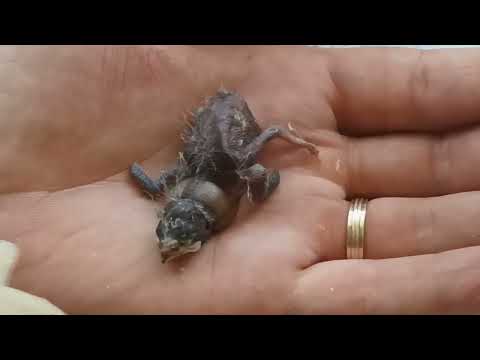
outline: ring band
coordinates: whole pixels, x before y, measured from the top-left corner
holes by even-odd
[[[346,245],[347,259],[363,259],[364,255],[365,230],[366,212],[368,200],[360,198],[361,199],[354,199],[351,203],[348,215],[347,226],[347,240]]]

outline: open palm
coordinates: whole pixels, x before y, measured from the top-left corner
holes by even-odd
[[[332,53],[297,47],[101,47],[49,47],[3,48],[0,55],[5,59],[0,72],[4,82],[0,107],[9,120],[2,122],[2,178],[0,202],[0,237],[16,242],[20,249],[20,260],[13,277],[13,286],[47,298],[68,313],[262,313],[321,312],[444,311],[445,303],[432,306],[432,296],[426,294],[416,306],[381,299],[413,287],[406,280],[416,278],[418,287],[428,283],[428,274],[417,274],[427,268],[428,258],[420,255],[478,244],[473,237],[454,245],[430,244],[420,250],[417,242],[398,248],[391,240],[369,248],[369,258],[387,258],[412,255],[420,256],[378,262],[345,260],[345,229],[348,206],[347,196],[357,195],[378,196],[435,196],[451,189],[431,190],[419,183],[398,182],[387,189],[356,169],[358,155],[352,155],[352,146],[358,146],[360,154],[380,140],[370,137],[365,145],[339,134],[339,117],[349,118],[348,94],[339,92],[339,82],[346,74],[341,71],[332,77]],[[127,173],[128,165],[140,160],[152,176],[172,163],[181,147],[179,134],[190,111],[221,86],[239,91],[246,99],[261,126],[290,123],[310,141],[318,144],[321,153],[317,159],[304,149],[276,140],[267,145],[260,160],[265,166],[279,168],[281,175],[280,187],[266,203],[254,206],[245,201],[233,226],[212,239],[200,252],[168,264],[162,264],[155,240],[156,214],[161,204],[150,200],[133,184]],[[386,234],[392,222],[381,218],[386,212],[378,210],[368,221],[381,223],[374,235],[379,238]],[[365,123],[358,130],[345,121],[346,130],[371,131]],[[382,170],[399,162],[391,149],[389,163]],[[363,166],[383,166],[380,159],[373,165],[367,156]],[[352,183],[352,173],[363,177],[363,183]],[[470,251],[471,264],[480,256],[477,251]],[[423,139],[399,137],[400,141],[419,142]],[[405,210],[395,202],[397,214]],[[412,235],[406,230],[400,237]],[[427,233],[422,241],[430,241]]]

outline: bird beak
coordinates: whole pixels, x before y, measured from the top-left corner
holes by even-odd
[[[202,245],[200,241],[198,241],[193,244],[187,247],[164,247],[160,249],[161,255],[162,263],[167,263],[181,256],[189,253],[193,253],[199,251]]]

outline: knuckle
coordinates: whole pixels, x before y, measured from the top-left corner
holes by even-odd
[[[452,190],[452,166],[452,158],[451,141],[449,137],[445,136],[439,136],[439,137],[431,141],[430,152],[431,180],[434,184],[434,187],[438,189],[442,193],[448,192]]]
[[[433,300],[433,305],[437,312],[446,313],[480,313],[480,253],[478,247],[457,250],[441,256],[444,258],[438,263],[438,275],[432,285],[435,290],[435,297]]]
[[[415,242],[412,247],[412,254],[421,254],[428,253],[431,246],[431,241],[436,238],[435,229],[437,228],[438,222],[437,215],[435,210],[428,202],[417,207],[413,213],[413,237]]]
[[[361,268],[358,275],[360,276],[360,282],[363,284],[369,284],[368,286],[366,285],[356,291],[352,297],[352,309],[354,309],[354,312],[360,315],[367,315],[374,314],[379,312],[381,306],[375,300],[375,289],[378,282],[378,276],[377,269],[371,265],[367,261]]]
[[[451,285],[446,288],[442,288],[442,291],[438,291],[436,299],[436,307],[440,313],[458,313],[471,312],[480,313],[480,269],[477,265],[477,269],[458,269],[454,274],[450,274],[444,281],[448,281]],[[461,271],[462,275],[458,276]]]
[[[461,251],[461,260],[453,267],[449,269],[446,279],[450,285],[447,292],[444,296],[446,300],[445,306],[445,310],[451,312],[459,311],[464,312],[471,312],[480,313],[480,254],[477,249],[465,249]]]
[[[476,312],[480,312],[480,268],[475,269],[475,270],[469,272],[465,275],[462,285],[461,283],[462,289],[460,293],[459,301],[464,304],[465,309],[468,309]]]
[[[432,86],[431,71],[428,61],[426,61],[427,53],[425,50],[417,50],[417,55],[413,60],[411,73],[410,80],[410,84],[411,104],[414,111],[421,114],[422,112],[422,107],[421,105],[424,101],[425,96],[427,95]]]

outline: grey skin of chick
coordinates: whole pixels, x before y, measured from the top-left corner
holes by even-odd
[[[183,152],[179,153],[176,166],[162,172],[157,179],[152,179],[137,162],[130,167],[130,174],[140,188],[154,198],[165,194],[168,201],[161,215],[156,231],[163,264],[185,254],[197,252],[213,235],[229,226],[235,218],[241,198],[246,194],[249,200],[254,203],[265,201],[280,184],[279,170],[266,168],[257,162],[257,156],[264,146],[273,139],[280,138],[309,150],[312,154],[317,155],[318,151],[315,145],[304,140],[291,129],[275,126],[262,131],[244,98],[239,93],[221,89],[194,113],[191,126],[187,127],[182,135],[184,146]]]

